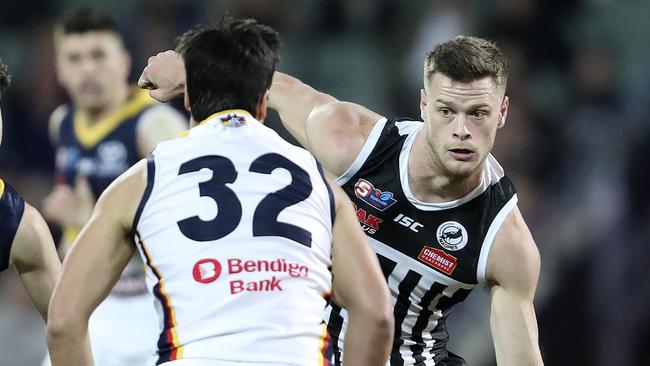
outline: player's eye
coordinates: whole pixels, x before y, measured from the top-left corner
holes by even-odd
[[[481,119],[487,116],[488,113],[486,111],[482,110],[478,110],[474,111],[470,114],[473,118],[480,119]]]
[[[454,112],[450,109],[445,107],[442,107],[438,109],[439,113],[444,117],[450,117],[453,113]]]

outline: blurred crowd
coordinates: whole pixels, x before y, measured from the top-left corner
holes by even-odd
[[[509,96],[511,106],[506,125],[498,134],[494,154],[518,187],[520,207],[542,254],[542,271],[536,299],[542,353],[547,365],[650,365],[650,282],[643,277],[650,264],[650,177],[647,152],[650,147],[650,128],[646,113],[650,112],[650,22],[650,2],[642,0],[406,0],[260,0],[186,1],[182,0],[128,1],[39,0],[3,2],[0,14],[0,56],[9,66],[14,80],[2,99],[4,135],[0,156],[0,177],[11,183],[36,208],[52,187],[54,155],[48,137],[48,119],[51,112],[66,99],[55,78],[51,27],[57,16],[70,7],[89,3],[111,12],[123,31],[133,58],[132,81],[136,79],[150,55],[173,47],[175,37],[196,23],[213,21],[226,11],[235,16],[250,16],[276,28],[283,38],[282,59],[279,69],[343,100],[359,103],[387,116],[418,118],[423,56],[436,44],[459,34],[484,36],[498,43],[510,60]],[[0,349],[13,349],[2,365],[36,365],[44,352],[42,324],[10,272],[0,278]],[[477,291],[450,318],[451,350],[464,355],[471,365],[494,365],[489,329],[488,291]],[[281,130],[276,113],[271,115],[269,124]]]

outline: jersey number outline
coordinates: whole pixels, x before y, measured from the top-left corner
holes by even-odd
[[[210,197],[217,205],[217,215],[213,220],[205,221],[196,215],[176,222],[183,235],[192,240],[201,242],[218,240],[233,232],[240,223],[242,215],[242,205],[235,192],[225,185],[229,183],[234,183],[238,175],[236,168],[230,159],[217,155],[208,155],[193,159],[182,164],[179,169],[178,175],[197,172],[204,168],[212,171],[212,179],[198,183],[200,197]],[[277,217],[283,210],[308,198],[313,189],[308,173],[300,167],[282,155],[275,153],[269,153],[259,157],[252,162],[249,171],[255,173],[270,174],[276,169],[283,169],[289,172],[291,176],[291,183],[282,189],[268,194],[259,203],[254,211],[252,229],[254,237],[265,236],[277,236],[286,238],[311,248],[312,237],[310,232],[301,227],[287,223],[277,221]]]

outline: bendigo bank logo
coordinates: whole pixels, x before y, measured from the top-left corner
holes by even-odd
[[[383,211],[393,205],[396,201],[393,197],[393,192],[383,192],[380,190],[375,188],[373,184],[368,181],[364,179],[360,179],[356,182],[354,191],[356,196],[373,207],[381,211]]]
[[[226,260],[226,267],[223,271],[232,277],[243,276],[250,273],[283,273],[294,278],[303,277],[307,277],[309,270],[307,266],[296,262],[290,262],[283,258],[271,260],[258,259],[256,260],[247,260],[239,258],[230,258]],[[264,292],[283,291],[282,284],[282,276],[271,275],[271,278],[267,278],[254,280],[247,279],[235,278],[229,280],[229,289],[231,294],[235,294],[243,292]],[[193,275],[195,281],[206,284],[213,282],[218,279],[222,271],[222,266],[220,262],[215,259],[209,258],[200,260],[194,264]]]
[[[196,281],[202,283],[210,283],[216,280],[220,276],[221,272],[221,265],[216,259],[207,258],[199,261],[194,265],[193,272],[193,276]]]

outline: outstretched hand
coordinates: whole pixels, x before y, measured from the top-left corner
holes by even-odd
[[[184,93],[186,78],[184,62],[180,54],[172,50],[169,50],[148,58],[148,64],[144,69],[138,81],[138,87],[150,90],[149,94],[153,98],[161,102],[166,102]]]

